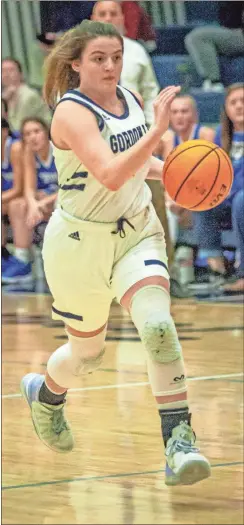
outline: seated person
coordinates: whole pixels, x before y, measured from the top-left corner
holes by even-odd
[[[208,258],[208,264],[211,270],[222,276],[226,276],[226,270],[221,247],[221,233],[220,224],[227,212],[232,215],[232,224],[235,234],[237,246],[240,258],[240,262],[239,267],[236,273],[236,278],[235,282],[224,285],[224,289],[235,292],[244,292],[244,218],[243,214],[244,206],[244,84],[232,84],[226,91],[226,96],[224,108],[221,120],[221,124],[216,133],[215,142],[223,148],[230,155],[234,170],[234,180],[230,194],[222,204],[213,209],[201,213],[197,212],[194,213],[194,218],[199,247],[204,255]]]
[[[51,121],[51,112],[40,95],[36,90],[31,88],[24,82],[21,64],[15,59],[11,57],[7,57],[2,60],[2,97],[8,104],[8,119],[11,129],[15,131],[20,131],[22,121],[28,117],[41,117],[48,123]]]
[[[21,141],[13,137],[6,117],[6,110],[1,120],[1,139],[2,155],[1,166],[2,188],[2,193],[1,197],[2,205],[2,253],[1,260],[3,273],[9,262],[10,255],[6,247],[7,227],[7,223],[6,219],[9,214],[9,209],[16,198],[20,197],[23,191],[23,174],[22,151]]]
[[[1,98],[1,112],[2,118],[6,119],[6,120],[8,123],[8,124],[12,138],[19,139],[20,137],[20,132],[12,130],[10,124],[9,126],[8,110],[8,105],[7,101],[3,98]]]
[[[24,197],[14,200],[9,211],[9,217],[13,232],[15,251],[15,256],[12,256],[8,265],[2,275],[2,283],[27,282],[32,279],[32,272],[30,260],[30,250],[33,238],[33,229],[41,222],[47,222],[53,210],[57,196],[58,184],[58,179],[52,150],[52,146],[49,137],[49,129],[45,122],[37,118],[29,118],[24,121],[22,125],[21,132],[24,147],[23,158],[25,189]]]
[[[165,160],[171,151],[181,143],[190,140],[201,139],[213,142],[215,134],[215,131],[211,128],[201,125],[198,121],[198,113],[195,99],[189,95],[178,95],[171,104],[170,117],[170,128],[163,136],[157,149],[156,154],[161,158]],[[191,224],[191,213],[187,210],[184,209],[172,201],[166,193],[167,213],[171,237],[174,244],[176,243],[179,229],[179,225],[188,228]]]

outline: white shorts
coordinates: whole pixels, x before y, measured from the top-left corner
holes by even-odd
[[[123,223],[124,235],[122,231],[114,234],[118,229],[118,223],[97,223],[85,221],[75,218],[61,209],[56,209],[53,213],[45,232],[43,251],[44,267],[47,281],[54,299],[52,310],[54,319],[62,319],[64,323],[80,331],[92,331],[98,329],[107,322],[111,303],[114,297],[119,302],[126,292],[136,283],[144,278],[151,276],[161,276],[169,280],[166,249],[163,229],[152,204],[139,214],[129,220],[134,229],[127,223]]]

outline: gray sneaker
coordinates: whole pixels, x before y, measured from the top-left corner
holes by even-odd
[[[181,422],[178,426],[173,429],[171,438],[167,442],[165,453],[167,461],[166,466],[166,472],[165,481],[166,485],[189,485],[200,481],[210,476],[211,472],[211,468],[209,462],[204,456],[200,454],[199,449],[194,446],[195,440],[195,435],[191,427],[186,422]]]
[[[22,378],[20,386],[22,395],[28,403],[30,408],[33,424],[36,432],[41,441],[47,446],[56,452],[65,453],[69,452],[73,449],[74,441],[71,429],[64,415],[64,404],[54,406],[49,404],[39,402],[39,392],[45,377],[39,374],[31,373]]]

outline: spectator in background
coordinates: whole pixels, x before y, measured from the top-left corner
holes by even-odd
[[[20,197],[23,191],[23,174],[22,151],[22,146],[20,141],[13,137],[7,120],[6,119],[6,111],[4,116],[1,119],[1,174],[2,182],[1,180],[2,192],[1,196],[2,210],[1,209],[2,217],[2,253],[1,257],[2,267],[2,272],[4,271],[8,263],[10,255],[6,247],[7,227],[7,218],[12,204],[16,198]]]
[[[31,86],[41,91],[43,86],[44,80],[44,63],[45,59],[48,55],[52,49],[60,33],[56,33],[46,32],[48,33],[38,34],[36,40],[32,42],[29,48],[29,81]]]
[[[54,33],[67,31],[69,29],[80,23],[85,19],[89,19],[95,2],[93,1],[82,1],[76,0],[70,1],[62,0],[62,2],[58,1],[41,1],[40,4],[41,30],[42,34],[49,32],[54,32]]]
[[[198,121],[198,113],[195,99],[189,95],[180,95],[176,97],[171,106],[170,113],[170,128],[163,136],[155,153],[161,158],[165,160],[172,150],[180,144],[188,140],[192,140],[201,139],[213,142],[214,140],[215,133],[214,129],[201,125]],[[191,213],[175,203],[167,195],[167,214],[169,222],[171,237],[174,244],[177,242],[179,224],[181,224],[189,227],[191,223]]]
[[[226,200],[220,205],[213,209],[200,213],[195,211],[194,216],[199,247],[202,251],[202,254],[208,257],[208,263],[211,270],[225,277],[226,271],[221,246],[221,222],[230,215],[232,216],[232,223],[235,234],[240,260],[239,268],[237,270],[235,282],[224,285],[225,290],[236,292],[244,292],[244,182],[244,84],[233,84],[227,89],[224,108],[221,120],[221,124],[216,133],[215,142],[222,147],[229,155],[233,165],[234,171],[234,180],[230,194]]]
[[[155,50],[156,46],[156,35],[155,31],[152,26],[150,18],[143,8],[139,4],[137,1],[132,1],[126,0],[121,3],[124,17],[124,21],[125,33],[126,37],[142,42],[148,51],[151,52]]]
[[[50,111],[37,91],[29,87],[23,80],[22,69],[20,63],[16,60],[10,57],[2,59],[2,98],[8,103],[8,118],[11,129],[15,131],[19,131],[23,120],[28,117],[41,117],[49,124],[51,117]]]
[[[178,95],[171,105],[170,114],[170,128],[163,136],[156,152],[159,157],[165,160],[173,149],[183,142],[190,140],[202,139],[213,142],[215,134],[214,129],[201,125],[198,121],[198,113],[195,99],[189,95]],[[166,201],[167,215],[171,240],[175,246],[179,242],[180,245],[177,250],[175,256],[175,269],[177,270],[180,283],[184,285],[194,280],[193,255],[193,248],[196,244],[191,230],[192,226],[192,213],[178,205],[166,194]],[[180,227],[181,229],[181,241],[179,238]]]
[[[212,128],[201,125],[198,121],[198,113],[195,99],[189,95],[180,95],[175,98],[171,105],[170,114],[170,128],[164,135],[159,145],[158,151],[157,153],[165,160],[171,151],[180,144],[188,140],[192,140],[201,139],[213,142],[215,134],[215,132]]]
[[[1,99],[1,112],[2,118],[6,119],[7,120],[10,131],[12,138],[19,139],[20,137],[20,133],[17,131],[13,131],[10,127],[8,120],[8,104],[6,100],[2,98]]]
[[[198,73],[203,80],[203,89],[206,91],[222,91],[224,88],[221,82],[221,78],[218,55],[225,55],[231,57],[240,55],[243,56],[244,50],[244,2],[234,1],[229,2],[219,2],[219,18],[222,26],[215,26],[215,25],[200,27],[193,30],[186,36],[185,41],[186,48],[195,66]]]
[[[32,243],[34,227],[40,223],[48,220],[53,210],[57,196],[58,184],[57,174],[53,155],[51,142],[49,140],[49,129],[45,122],[40,119],[34,118],[28,118],[22,123],[21,134],[23,139],[24,149],[23,159],[25,187],[25,196],[14,200],[9,211],[9,217],[13,232],[13,236],[15,249],[15,255],[9,258],[8,264],[2,275],[2,282],[5,283],[27,282],[32,280],[32,272],[30,260],[30,250]]]
[[[2,97],[1,100],[1,114],[2,118],[6,119],[7,121],[8,119],[8,105],[6,101]]]

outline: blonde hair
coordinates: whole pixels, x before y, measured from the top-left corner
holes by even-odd
[[[227,87],[226,89],[225,102],[224,107],[221,114],[221,143],[224,150],[229,154],[232,142],[233,137],[233,133],[234,127],[233,123],[228,116],[226,110],[226,102],[230,94],[234,91],[241,88],[244,89],[244,83],[235,83]]]
[[[79,74],[72,69],[72,61],[80,59],[84,51],[88,42],[99,37],[116,37],[121,42],[122,50],[124,49],[123,38],[114,26],[106,23],[84,20],[81,24],[66,32],[57,42],[45,62],[45,79],[43,93],[45,101],[52,107],[56,104],[58,96],[62,96],[68,89],[78,88],[79,84]]]

